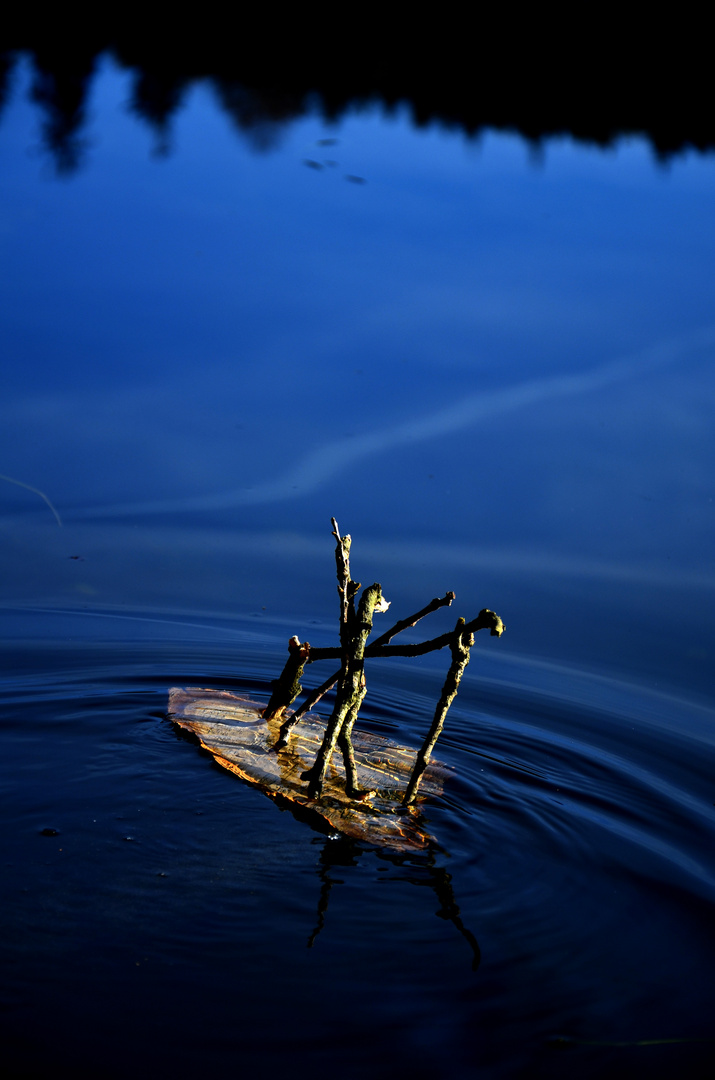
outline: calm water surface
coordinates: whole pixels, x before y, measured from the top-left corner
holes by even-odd
[[[232,132],[205,88],[191,92],[165,156],[152,155],[152,136],[127,112],[128,78],[107,63],[96,81],[83,168],[58,180],[42,151],[25,68],[0,126],[0,240],[2,247],[0,473],[46,493],[63,525],[35,491],[0,480],[3,860],[2,1041],[14,1072],[114,1076],[254,1070],[424,1076],[710,1076],[715,964],[715,715],[713,711],[714,160],[687,156],[660,170],[637,140],[608,153],[553,140],[538,163],[515,137],[487,135],[479,145],[372,109],[329,128],[316,114],[276,133],[275,145],[261,153]],[[335,644],[336,600],[330,514],[354,537],[353,572],[365,583],[380,580],[397,618],[454,588],[455,607],[434,617],[429,635],[488,605],[508,624],[504,638],[479,640],[438,750],[453,777],[426,815],[437,845],[429,856],[400,858],[320,831],[224,772],[165,718],[170,685],[217,686],[266,699],[293,632],[317,645]],[[361,726],[416,747],[430,722],[446,659],[372,664]]]

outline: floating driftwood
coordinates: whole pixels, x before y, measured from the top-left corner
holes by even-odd
[[[169,717],[183,729],[192,732],[218,763],[272,796],[279,796],[322,817],[337,832],[396,851],[425,850],[432,841],[417,807],[402,808],[401,803],[414,766],[415,751],[374,734],[353,730],[352,737],[358,780],[369,795],[358,801],[346,795],[343,761],[336,759],[327,771],[321,799],[309,798],[306,784],[300,775],[315,758],[325,735],[325,723],[315,716],[305,715],[292,727],[285,747],[275,752],[280,729],[280,719],[266,719],[262,714],[266,707],[230,692],[196,688],[173,688],[169,695]],[[433,761],[422,778],[421,797],[438,795],[442,790],[446,770]]]
[[[431,842],[414,804],[441,791],[444,769],[430,763],[431,755],[467,665],[476,632],[484,628],[499,638],[505,627],[496,613],[484,608],[471,622],[459,617],[454,630],[418,644],[390,645],[392,639],[436,610],[453,604],[454,592],[435,599],[413,615],[398,621],[372,644],[367,643],[375,616],[390,608],[378,583],[366,587],[357,601],[361,585],[350,577],[351,536],[341,534],[333,517],[340,612],[340,647],[316,648],[294,636],[288,642],[288,659],[280,676],[272,684],[273,691],[267,707],[230,693],[198,689],[171,690],[168,713],[180,726],[193,732],[219,763],[273,796],[283,797],[320,815],[341,833],[398,850],[423,848]],[[365,661],[372,658],[422,655],[445,648],[450,650],[452,658],[431,726],[418,752],[353,728],[366,693]],[[302,691],[301,681],[306,665],[334,658],[341,666],[293,712],[290,708]],[[333,686],[337,688],[332,712],[326,724],[308,712]],[[333,760],[339,746],[341,762]]]

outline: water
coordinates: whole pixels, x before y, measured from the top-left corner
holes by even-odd
[[[293,124],[270,154],[257,154],[231,132],[202,87],[189,96],[168,158],[152,159],[149,137],[125,111],[127,77],[106,62],[94,88],[92,137],[82,170],[58,182],[37,146],[24,68],[2,124],[3,347],[0,472],[46,493],[63,525],[35,492],[0,481],[3,804],[3,1047],[14,1071],[110,1076],[290,1069],[300,1076],[337,1065],[345,1075],[490,1076],[705,1075],[712,1059],[715,727],[713,711],[712,158],[682,157],[660,172],[637,140],[609,154],[553,140],[537,169],[517,138],[488,135],[478,147],[434,128],[416,133],[403,115],[354,114],[332,130],[313,115]],[[453,778],[426,814],[437,845],[430,856],[401,858],[329,835],[224,772],[165,718],[170,685],[216,686],[266,699],[292,633],[317,645],[334,645],[336,605],[330,514],[354,537],[353,571],[365,583],[380,580],[397,618],[454,588],[455,608],[433,615],[429,634],[488,605],[506,621],[504,638],[479,640],[437,751]],[[447,660],[371,663],[362,726],[417,747],[430,720]],[[306,168],[328,134],[337,166]]]
[[[129,636],[115,621],[106,641],[97,641],[88,617],[58,617],[64,640],[17,642],[5,649],[4,709],[4,888],[7,1045],[17,1058],[48,1068],[57,1060],[89,1075],[203,1067],[225,1072],[237,1056],[252,1066],[310,1056],[311,1068],[345,1054],[347,1076],[373,1064],[378,1076],[400,1067],[424,1075],[446,1066],[459,1077],[483,1066],[489,1074],[597,1075],[604,1067],[647,1067],[659,1075],[696,1068],[711,1033],[712,916],[715,748],[710,714],[683,701],[586,675],[526,663],[492,662],[490,678],[470,680],[456,702],[439,754],[455,775],[427,815],[439,846],[431,856],[397,857],[317,832],[224,771],[177,732],[165,716],[167,687],[178,681],[234,688],[267,698],[266,675],[281,663],[277,639],[257,642],[249,627],[236,626],[230,646],[176,625],[172,643],[147,640],[140,619]],[[435,660],[418,673],[372,664],[365,727],[417,745],[440,681]],[[660,1047],[612,1047],[644,1039],[687,1040]],[[556,1046],[562,1035],[591,1045]]]

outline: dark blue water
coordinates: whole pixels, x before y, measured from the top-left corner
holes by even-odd
[[[480,1066],[490,1075],[599,1075],[607,1067],[689,1075],[709,1058],[711,1031],[715,815],[712,781],[715,757],[711,714],[684,701],[568,670],[474,656],[472,675],[451,712],[439,755],[455,772],[442,797],[427,808],[427,823],[439,845],[430,856],[398,857],[320,833],[225,772],[175,730],[165,716],[167,686],[180,682],[238,688],[258,696],[282,657],[276,641],[245,624],[158,632],[139,619],[128,629],[112,619],[97,633],[88,617],[56,615],[44,625],[62,632],[58,640],[6,642],[3,687],[3,883],[6,1045],[13,1061],[49,1070],[55,1063],[87,1075],[148,1075],[163,1066],[187,1075],[204,1067],[227,1074],[235,1057],[254,1069],[293,1061],[300,1076],[341,1056],[349,1077],[372,1065],[380,1077],[393,1069],[467,1076]],[[417,671],[372,665],[364,727],[418,745],[441,679],[435,662]],[[676,1038],[676,1043],[646,1047],[607,1045]]]
[[[404,114],[356,113],[334,128],[308,116],[264,154],[239,141],[202,88],[190,95],[166,157],[152,157],[151,137],[126,110],[127,78],[107,64],[96,81],[84,168],[57,180],[41,148],[23,69],[0,129],[2,251],[0,481],[3,987],[3,1051],[15,1074],[139,1075],[338,1069],[345,1075],[492,1076],[710,1075],[715,952],[715,714],[713,710],[713,159],[683,157],[658,170],[644,144],[623,142],[609,154],[552,140],[539,167],[516,137],[487,135],[478,146],[435,128],[415,132]],[[171,685],[216,686],[267,698],[293,632],[317,645],[335,645],[337,607],[330,514],[354,537],[353,575],[381,583],[396,619],[454,588],[454,609],[434,616],[427,635],[490,606],[507,622],[504,638],[479,640],[437,751],[452,779],[425,813],[437,844],[430,856],[401,858],[324,833],[223,771],[165,718]],[[361,726],[417,747],[429,724],[447,660],[373,662]],[[308,669],[306,686],[328,674]]]

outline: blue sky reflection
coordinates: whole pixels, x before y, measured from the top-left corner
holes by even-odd
[[[46,491],[67,524],[61,539],[47,509],[27,491],[2,483],[8,599],[77,598],[58,562],[62,544],[91,549],[106,569],[86,565],[92,602],[221,609],[232,549],[247,578],[268,573],[259,555],[274,543],[297,561],[323,537],[331,513],[372,553],[367,566],[400,551],[397,595],[419,595],[490,581],[492,607],[507,588],[509,603],[533,605],[520,644],[527,649],[547,582],[567,578],[574,593],[573,633],[583,632],[582,656],[594,646],[589,614],[625,586],[638,591],[641,619],[652,622],[662,588],[692,604],[713,587],[713,396],[715,237],[713,159],[689,156],[659,170],[637,140],[607,154],[554,139],[537,168],[520,139],[492,133],[476,145],[438,129],[415,131],[402,114],[357,113],[331,129],[312,116],[290,126],[271,153],[255,154],[233,134],[204,88],[192,93],[178,119],[169,157],[152,157],[150,137],[127,112],[128,79],[107,64],[95,85],[93,142],[86,167],[71,179],[55,180],[29,150],[37,121],[20,84],[0,127],[0,236],[4,265],[1,314],[3,396],[0,405],[0,472]],[[254,603],[262,589],[238,584],[229,593],[238,610]],[[712,629],[703,608],[697,648],[712,646]],[[148,552],[172,552],[160,571]],[[272,602],[287,583],[274,581]],[[217,554],[196,561],[196,548]]]

